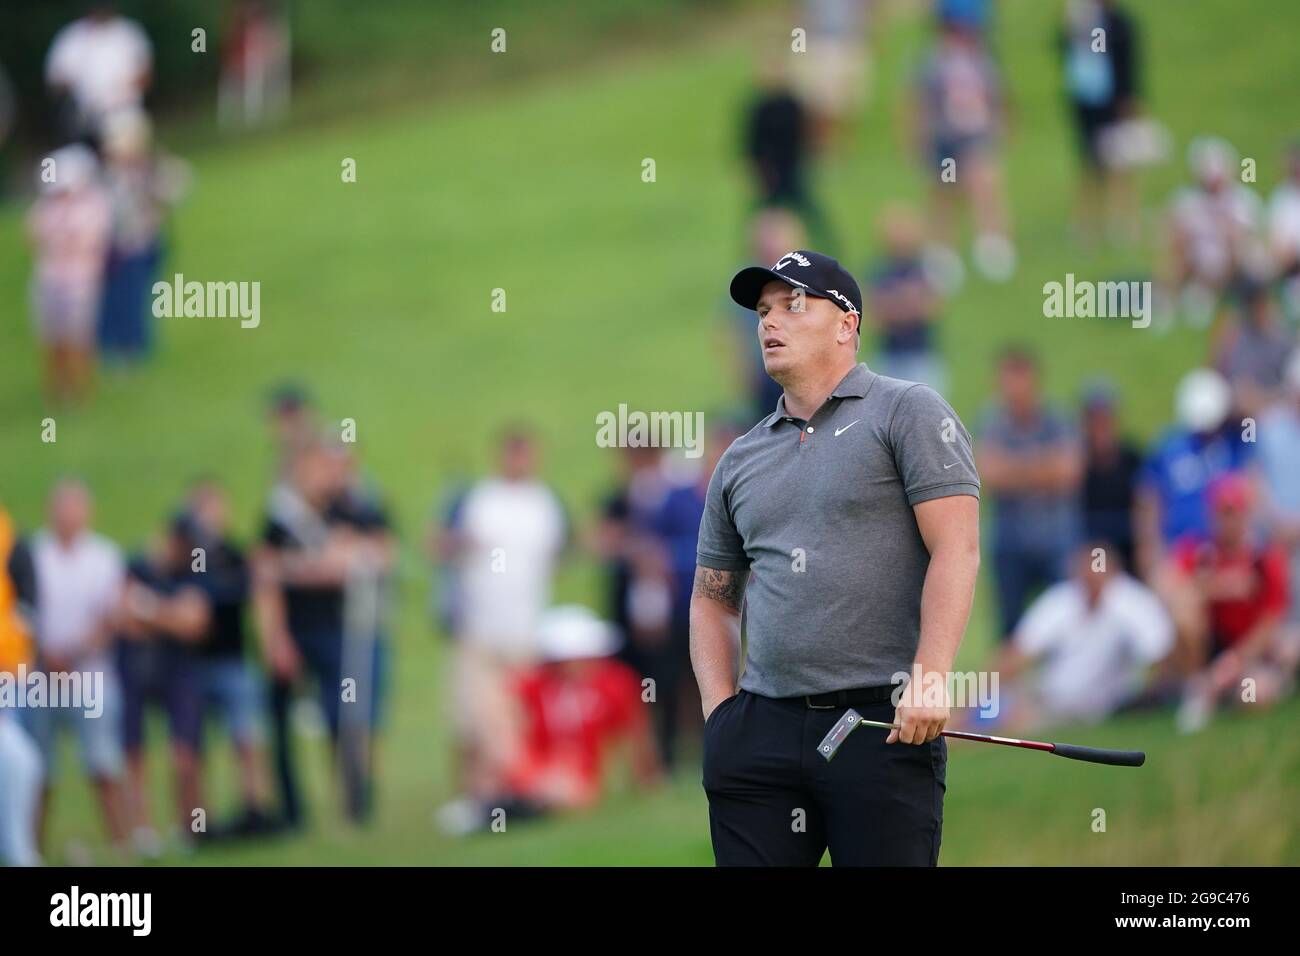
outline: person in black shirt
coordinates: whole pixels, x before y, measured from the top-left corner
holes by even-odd
[[[1094,230],[1097,214],[1105,209],[1113,227],[1125,227],[1131,239],[1136,233],[1138,205],[1132,175],[1110,163],[1103,145],[1107,134],[1121,122],[1138,115],[1139,53],[1133,20],[1112,0],[1073,0],[1067,7],[1067,23],[1059,38],[1069,104],[1074,117],[1083,166],[1078,203],[1082,223]]]
[[[810,125],[806,109],[778,76],[768,76],[766,84],[749,107],[744,132],[743,149],[751,169],[760,207],[785,206],[797,211],[807,223],[814,238],[829,242],[829,226],[812,197],[807,184],[807,166],[810,150]]]
[[[167,714],[172,760],[175,773],[178,820],[182,840],[207,833],[200,772],[201,696],[195,664],[195,648],[206,634],[211,621],[211,605],[201,588],[196,585],[190,562],[194,537],[192,525],[184,516],[172,520],[156,549],[129,562],[127,579],[117,617],[121,638],[116,649],[124,702],[123,735],[128,767],[128,807],[136,850],[149,857],[161,853],[161,843],[150,822],[144,740],[145,712],[150,702],[160,704]]]
[[[1133,501],[1142,459],[1141,452],[1120,435],[1113,390],[1106,383],[1094,383],[1086,392],[1083,400],[1082,426],[1085,448],[1085,468],[1082,492],[1083,518],[1087,539],[1109,541],[1118,551],[1126,568],[1133,568],[1135,541],[1133,521]]]
[[[317,682],[320,703],[343,774],[347,812],[357,823],[367,818],[371,804],[372,735],[378,718],[383,650],[381,639],[384,579],[393,557],[386,513],[353,482],[351,456],[337,443],[322,441],[309,444],[296,452],[287,477],[272,490],[260,548],[255,558],[255,611],[272,680],[271,697],[277,768],[285,822],[294,827],[301,822],[302,808],[294,772],[288,728],[288,711],[294,687],[308,672]]]
[[[196,664],[204,708],[220,712],[232,741],[238,764],[243,807],[239,817],[229,828],[230,835],[249,835],[273,829],[272,821],[265,810],[269,796],[264,764],[262,721],[265,708],[265,693],[260,680],[246,657],[245,613],[251,593],[250,573],[244,553],[227,535],[229,506],[224,490],[212,479],[202,479],[193,485],[186,504],[195,529],[196,546],[203,548],[203,567],[194,580],[205,592],[212,606],[211,625],[204,641],[196,648]]]

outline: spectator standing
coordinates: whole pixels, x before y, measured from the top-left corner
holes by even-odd
[[[1288,322],[1294,327],[1300,320],[1300,142],[1292,142],[1286,152],[1286,179],[1275,188],[1270,198],[1268,209],[1269,242],[1273,265],[1283,282],[1283,301]]]
[[[150,703],[160,706],[167,715],[171,764],[175,780],[177,838],[183,848],[207,833],[206,806],[202,796],[200,753],[203,698],[194,649],[206,636],[211,624],[211,603],[195,582],[190,557],[197,538],[189,518],[174,518],[153,548],[130,562],[117,620],[122,639],[117,646],[117,664],[122,682],[124,705],[122,728],[128,771],[128,800],[134,847],[143,857],[159,857],[164,845],[151,820],[145,741],[145,718]]]
[[[1006,122],[1005,91],[996,65],[986,49],[983,33],[984,15],[981,4],[940,3],[939,37],[925,61],[918,78],[917,95],[912,114],[914,143],[922,156],[927,177],[933,182],[932,238],[949,249],[947,271],[960,272],[960,264],[952,250],[956,242],[955,217],[959,197],[969,201],[974,229],[973,259],[977,269],[991,281],[1007,281],[1014,273],[1017,260],[1003,188],[999,156],[1000,142]],[[952,277],[944,285],[956,285]]]
[[[1255,416],[1276,399],[1282,386],[1286,367],[1295,347],[1294,335],[1283,324],[1270,284],[1252,276],[1243,276],[1236,284],[1235,291],[1239,311],[1235,310],[1216,342],[1214,365],[1232,387],[1235,408],[1244,415]]]
[[[43,778],[43,764],[39,750],[12,711],[0,703],[0,866],[33,866],[41,863],[37,839],[37,817]],[[7,511],[0,505],[0,675],[11,675],[15,683],[21,679],[21,670],[33,663],[29,625],[24,615],[23,604],[30,608],[34,595],[34,583],[30,552],[18,539]]]
[[[883,258],[869,270],[868,305],[878,336],[878,349],[875,364],[877,371],[888,376],[926,384],[943,393],[946,389],[946,371],[935,341],[935,329],[939,318],[940,294],[926,267],[922,253],[923,225],[908,208],[893,205],[881,216],[881,233],[884,249]]]
[[[79,737],[81,762],[94,788],[110,840],[120,849],[125,849],[127,834],[122,788],[123,758],[120,725],[124,702],[117,672],[110,657],[113,620],[124,582],[124,564],[116,546],[91,530],[92,502],[88,489],[76,480],[62,480],[52,490],[49,503],[49,526],[33,535],[31,549],[35,578],[34,627],[38,670],[51,674],[76,672],[101,678],[102,711],[98,717],[73,706],[30,708],[23,711],[25,726],[39,747],[47,772],[37,832],[43,835],[56,773],[56,733],[60,726],[71,727]]]
[[[1140,61],[1136,30],[1132,20],[1114,0],[1071,0],[1066,6],[1066,25],[1060,38],[1067,94],[1075,122],[1083,167],[1077,204],[1078,218],[1085,234],[1092,237],[1100,233],[1100,220],[1104,214],[1112,235],[1121,234],[1133,241],[1137,235],[1139,206],[1131,174],[1110,164],[1103,148],[1105,138],[1121,121],[1136,116]]]
[[[45,64],[45,79],[50,91],[61,100],[64,131],[72,139],[81,139],[97,147],[104,116],[123,107],[140,109],[152,79],[152,49],[149,39],[137,23],[119,15],[111,3],[95,3],[87,14],[64,27],[54,37]]]
[[[225,489],[209,478],[197,482],[188,496],[187,509],[196,545],[203,549],[204,569],[192,579],[204,591],[211,606],[211,623],[206,637],[196,648],[196,668],[205,710],[214,710],[221,715],[237,759],[242,808],[238,818],[227,828],[232,835],[257,834],[273,827],[268,813],[269,787],[266,779],[263,726],[266,700],[263,684],[248,660],[244,620],[251,593],[250,571],[243,549],[228,536],[229,506]]]
[[[1248,265],[1258,266],[1262,255],[1261,230],[1262,205],[1257,195],[1239,180],[1238,152],[1223,139],[1205,137],[1196,140],[1189,146],[1189,165],[1197,182],[1175,195],[1169,214],[1167,264],[1168,284],[1178,299],[1178,306],[1192,325],[1206,327],[1213,317],[1221,295]]]
[[[802,5],[800,23],[806,30],[807,49],[796,57],[795,86],[800,99],[807,105],[811,115],[811,138],[814,149],[822,151],[844,140],[860,113],[867,97],[870,80],[870,58],[867,31],[872,0],[806,0]],[[792,244],[787,249],[797,248],[802,244]],[[761,257],[760,262],[775,261]]]
[[[999,401],[986,415],[977,452],[977,465],[984,487],[992,492],[995,509],[993,541],[994,570],[1003,639],[1010,639],[1035,590],[1060,582],[1067,574],[1067,559],[1079,536],[1079,493],[1083,470],[1083,458],[1076,434],[1065,418],[1045,403],[1041,394],[1039,366],[1034,355],[1020,348],[1009,348],[1001,356],[998,367]]]
[[[290,35],[287,21],[276,3],[265,0],[235,0],[227,5],[227,16],[222,38],[221,73],[218,90],[218,119],[222,126],[254,127],[280,118],[288,108],[290,87]]]
[[[1095,382],[1085,391],[1082,410],[1083,423],[1084,473],[1082,491],[1084,537],[1107,542],[1118,553],[1125,569],[1135,567],[1134,502],[1142,460],[1140,450],[1121,434],[1115,392],[1108,383]]]
[[[364,662],[370,681],[357,678],[350,694],[344,694],[343,678],[357,673],[346,668],[352,651],[349,585],[360,569],[388,568],[392,555],[382,511],[361,514],[356,503],[347,499],[350,463],[347,453],[331,440],[321,439],[297,450],[287,478],[276,485],[269,498],[261,545],[254,560],[255,606],[264,655],[272,674],[271,703],[283,820],[294,828],[302,823],[303,811],[293,758],[289,719],[294,689],[306,676],[313,678],[343,784],[346,812],[355,823],[367,820],[371,807],[371,782],[368,773],[372,734],[379,717],[378,673],[381,650],[378,640],[365,641],[370,659]],[[347,736],[343,734],[345,697],[356,714],[348,713]]]
[[[538,660],[538,625],[549,600],[555,567],[566,542],[567,520],[558,496],[538,476],[538,449],[532,433],[520,427],[511,427],[500,441],[498,474],[478,482],[465,497],[460,523],[449,531],[443,550],[457,560],[463,592],[461,631],[456,636],[454,712],[458,738],[462,789],[471,797],[489,797],[503,769],[517,759],[522,723],[518,702],[510,690],[515,680]]]
[[[27,225],[35,251],[34,299],[39,338],[45,351],[45,389],[50,401],[64,403],[86,398],[93,388],[96,326],[103,289],[104,273],[111,235],[111,208],[106,194],[99,182],[99,166],[92,152],[83,145],[70,145],[55,151],[43,165],[42,192],[31,211]]]
[[[111,206],[113,223],[104,294],[99,315],[99,344],[104,358],[125,361],[138,360],[148,354],[152,343],[150,292],[163,254],[162,230],[167,208],[181,197],[189,175],[181,161],[158,153],[153,146],[151,124],[141,109],[115,111],[104,120],[103,149],[105,164],[105,183]]]

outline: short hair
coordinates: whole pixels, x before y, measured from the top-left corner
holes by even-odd
[[[1039,360],[1036,353],[1026,345],[1014,343],[1003,346],[998,355],[997,364],[1001,367],[1021,368],[1030,371],[1037,372],[1040,367]]]

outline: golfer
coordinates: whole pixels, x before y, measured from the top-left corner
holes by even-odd
[[[827,847],[835,865],[936,865],[940,843],[947,749],[939,734],[949,717],[948,698],[924,695],[932,680],[947,678],[967,623],[978,566],[978,482],[969,435],[947,402],[928,386],[878,375],[857,361],[862,297],[855,281],[832,257],[796,250],[767,268],[745,268],[731,281],[731,297],[755,312],[765,370],[785,390],[774,411],[726,450],[712,477],[700,528],[691,615],[691,656],[705,715],[703,770],[715,859],[719,865],[817,865]],[[817,746],[850,706],[866,718],[894,723],[890,732],[864,727],[846,738],[831,762],[818,755]],[[898,675],[920,673],[891,701]],[[746,648],[741,667],[742,608]]]

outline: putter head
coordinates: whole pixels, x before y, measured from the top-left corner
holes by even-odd
[[[843,742],[852,731],[861,725],[862,719],[860,714],[850,707],[841,717],[826,735],[818,746],[818,752],[827,762],[831,761]]]

